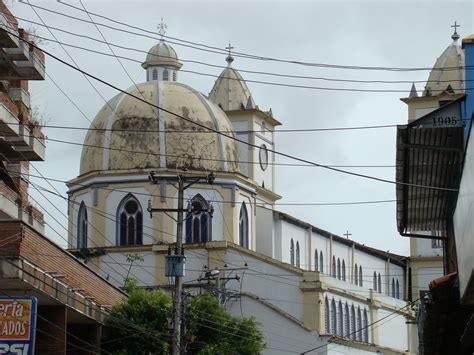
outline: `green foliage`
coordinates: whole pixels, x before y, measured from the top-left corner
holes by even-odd
[[[133,278],[128,285],[130,291],[128,301],[113,307],[110,316],[107,321],[103,338],[103,348],[115,354],[127,355],[138,354],[167,354],[169,350],[169,333],[168,322],[172,307],[172,301],[170,296],[159,290],[152,292],[137,288],[133,283]]]
[[[205,294],[193,299],[188,306],[187,310],[187,336],[188,344],[187,349],[189,354],[205,355],[212,354],[220,354],[224,355],[229,354],[260,354],[265,347],[263,335],[259,329],[259,325],[255,318],[245,318],[235,317],[231,315],[221,306],[216,298],[208,294]]]
[[[130,278],[125,280],[129,298],[127,302],[113,307],[111,315],[106,324],[106,328],[103,339],[103,346],[105,350],[121,355],[136,354],[167,354],[170,348],[169,339],[169,325],[172,319],[172,301],[170,296],[160,291],[150,292],[137,288],[135,279]],[[233,355],[260,354],[264,348],[264,338],[255,319],[235,317],[229,314],[219,303],[217,298],[208,294],[193,297],[188,303],[183,318],[186,325],[186,333],[183,337],[187,354],[204,355]]]

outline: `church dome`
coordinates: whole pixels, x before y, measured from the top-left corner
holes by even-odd
[[[453,42],[448,46],[437,60],[433,68],[430,73],[423,95],[424,96],[435,96],[444,91],[454,94],[464,93],[464,82],[465,78],[464,67],[464,53],[461,47],[458,43],[459,35],[455,32],[452,36]]]
[[[217,79],[209,95],[209,99],[225,111],[239,110],[244,109],[253,109],[256,107],[249,89],[245,81],[239,72],[230,66],[233,60],[229,53],[229,55],[226,59],[228,67],[224,69]]]
[[[149,50],[145,61],[142,65],[143,68],[146,69],[151,66],[166,66],[178,69],[182,68],[182,63],[179,62],[176,52],[171,45],[167,44],[162,38],[158,43]]]
[[[173,169],[184,167],[191,170],[241,172],[237,141],[209,131],[183,119],[143,102],[124,93],[120,93],[110,100],[99,112],[92,123],[84,142],[80,168],[80,175],[93,171],[103,171],[164,168]],[[178,114],[202,125],[232,135],[232,125],[224,112],[203,95],[187,85],[171,81],[152,81],[131,87],[128,92],[171,112]]]

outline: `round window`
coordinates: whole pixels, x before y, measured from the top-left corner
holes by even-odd
[[[259,152],[259,162],[262,170],[266,170],[266,169],[268,165],[268,151],[266,146],[264,145],[266,144],[262,144],[260,147]]]
[[[132,214],[136,213],[138,209],[138,206],[136,202],[137,201],[131,200],[127,202],[125,206],[125,209],[128,214]]]

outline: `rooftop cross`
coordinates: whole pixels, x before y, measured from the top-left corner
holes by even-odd
[[[167,26],[164,22],[163,17],[161,19],[161,23],[159,24],[157,28],[158,30],[159,35],[162,37],[164,36],[166,32]]]
[[[458,22],[456,20],[454,24],[450,27],[454,28],[454,32],[452,36],[451,37],[454,41],[458,40],[460,37],[457,32],[457,27],[462,27],[456,23]]]
[[[226,59],[227,62],[229,66],[230,66],[234,59],[231,54],[231,50],[235,48],[229,43],[229,44],[225,49],[229,50],[228,51],[228,55]]]
[[[347,240],[349,237],[349,236],[353,235],[347,231],[349,230],[347,230],[346,233],[342,234],[345,236],[346,236]]]

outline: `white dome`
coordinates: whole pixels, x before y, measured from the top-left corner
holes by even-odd
[[[192,170],[241,172],[237,141],[209,131],[125,94],[121,93],[110,100],[97,114],[85,139],[82,153],[80,175],[93,171],[124,170],[160,168],[176,169],[185,167]],[[200,93],[188,86],[179,82],[150,82],[138,85],[139,92],[135,86],[127,91],[132,94],[165,109],[208,127],[233,135],[232,126],[224,112]]]

